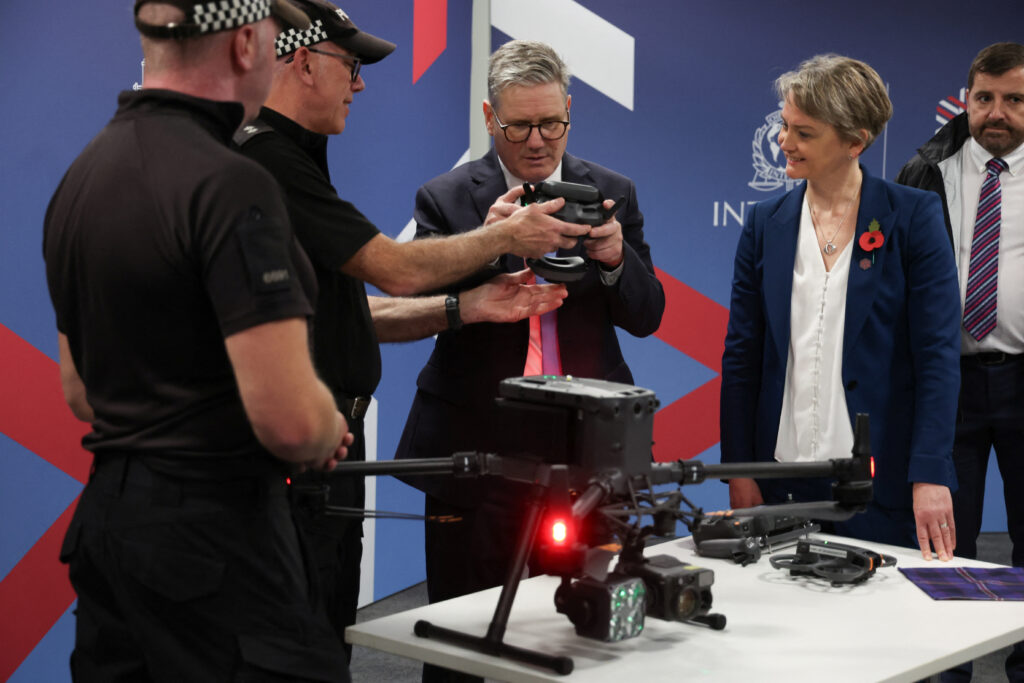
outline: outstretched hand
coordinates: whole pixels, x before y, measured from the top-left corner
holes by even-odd
[[[499,275],[473,289],[465,291],[460,294],[461,317],[465,323],[484,322],[511,323],[531,316],[543,314],[559,307],[567,295],[567,290],[564,284],[533,284],[533,273],[527,269],[514,273],[507,273]]]

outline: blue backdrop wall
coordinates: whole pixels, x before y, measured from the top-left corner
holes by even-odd
[[[954,0],[867,1],[855,6],[782,0],[725,0],[717,3],[598,0],[493,0],[493,45],[513,37],[545,39],[566,55],[575,73],[569,150],[635,178],[656,265],[669,297],[663,329],[649,339],[620,338],[639,385],[655,390],[663,405],[656,422],[656,457],[717,459],[718,375],[735,244],[746,207],[786,189],[781,157],[773,146],[778,103],[770,87],[774,78],[814,53],[837,52],[866,60],[879,70],[889,87],[896,112],[885,134],[863,158],[871,173],[889,178],[959,105],[968,65],[980,47],[999,40],[1021,40],[1024,10],[1020,0],[989,0],[984,16],[972,17]],[[77,444],[85,428],[73,420],[60,398],[53,317],[44,283],[40,230],[47,201],[68,164],[112,114],[116,93],[141,82],[141,54],[128,0],[95,0],[85,3],[3,3],[0,7],[0,71],[4,88],[0,201],[0,463],[0,679],[68,681],[67,658],[71,648],[73,595],[55,555],[88,469],[88,457]],[[359,25],[400,45],[393,57],[363,70],[368,88],[355,99],[344,135],[330,144],[334,184],[388,234],[397,237],[410,220],[416,187],[452,167],[467,151],[470,116],[480,126],[479,103],[469,103],[471,3],[467,0],[346,0],[343,5]],[[370,570],[366,598],[379,598],[423,579],[421,524],[380,520],[368,528]],[[428,341],[386,347],[376,413],[376,456],[391,458],[411,402],[415,377],[432,347]],[[383,479],[374,487],[378,509],[419,512],[423,498],[401,483]],[[1005,530],[1001,485],[993,470],[986,503],[985,529]],[[711,482],[691,492],[698,505],[725,507],[725,487]],[[560,18],[543,26],[542,16]]]

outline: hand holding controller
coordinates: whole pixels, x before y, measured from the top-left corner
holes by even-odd
[[[596,227],[605,223],[613,216],[625,201],[624,197],[617,200],[610,209],[603,206],[604,197],[598,188],[588,185],[556,181],[544,181],[533,186],[524,182],[524,193],[520,200],[523,205],[543,202],[558,198],[564,198],[565,206],[550,215],[566,222]],[[527,259],[527,264],[532,271],[549,282],[564,283],[577,281],[585,275],[587,267],[584,258],[577,256],[564,257],[546,256],[539,259]]]

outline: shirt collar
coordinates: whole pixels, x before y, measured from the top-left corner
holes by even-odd
[[[514,176],[507,168],[499,156],[496,154],[500,168],[505,178],[507,188],[511,189],[515,187],[521,187],[525,181]],[[558,165],[550,176],[544,179],[547,181],[560,181],[562,177],[562,159]]]
[[[172,110],[177,110],[188,113],[201,125],[226,144],[230,142],[232,137],[244,119],[244,107],[240,102],[211,100],[197,97],[171,90],[159,89],[144,89],[137,91],[123,91],[118,98],[118,113],[138,112],[142,113]]]
[[[308,149],[315,149],[326,146],[329,137],[309,130],[287,117],[272,109],[262,106],[258,117],[273,126],[275,130],[289,137],[302,147]]]
[[[327,150],[328,136],[311,131],[284,115],[267,107],[262,107],[259,114],[259,118],[269,124],[279,133],[290,139],[311,157],[325,175],[329,178],[329,173],[327,165]]]
[[[979,174],[985,173],[987,162],[994,157],[987,151],[972,137],[968,140],[968,146],[969,160],[972,167],[976,169]],[[1008,171],[1012,176],[1016,177],[1024,172],[1024,143],[1009,154],[1001,157],[1008,164]]]

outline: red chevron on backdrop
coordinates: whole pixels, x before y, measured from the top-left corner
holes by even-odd
[[[414,0],[413,31],[413,62],[412,81],[414,85],[446,48],[447,30],[447,0]]]
[[[654,459],[659,462],[692,458],[719,442],[719,399],[721,362],[729,310],[661,270],[656,268],[656,274],[665,291],[666,307],[661,326],[654,336],[719,374],[713,379],[669,405],[661,408],[655,416],[654,431]]]
[[[74,418],[63,399],[58,364],[4,326],[0,324],[0,374],[6,378],[6,390],[0,393],[0,432],[83,484],[87,479],[92,456],[80,446],[81,437],[89,430],[88,426]],[[65,567],[58,562],[59,548],[77,502],[77,497],[0,583],[0,643],[0,680],[7,680],[68,608],[75,598]]]

